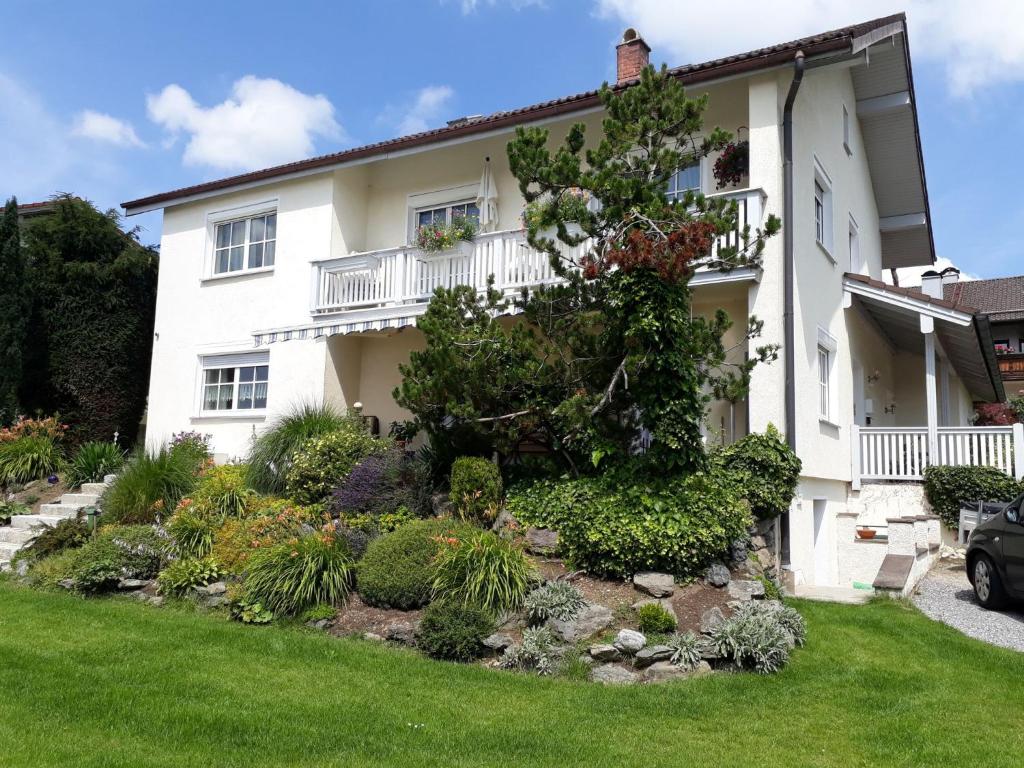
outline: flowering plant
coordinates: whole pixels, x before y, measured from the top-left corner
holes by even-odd
[[[587,211],[592,197],[590,192],[576,187],[571,187],[564,190],[556,197],[543,197],[533,201],[526,206],[522,215],[522,221],[524,228],[541,228],[546,219],[551,220],[550,216],[545,216],[546,212],[553,211],[557,219],[567,222],[579,222]]]
[[[749,175],[749,141],[728,142],[714,164],[713,173],[717,181],[717,187],[721,189],[726,186],[739,184],[742,178]]]
[[[421,226],[417,229],[416,238],[416,243],[418,247],[427,252],[439,252],[452,249],[461,241],[472,241],[478,230],[477,220],[461,215],[454,215],[450,224],[430,224]]]
[[[39,437],[48,438],[58,445],[69,425],[59,423],[59,414],[50,417],[33,419],[22,416],[9,428],[0,428],[0,444],[14,441],[24,437]]]

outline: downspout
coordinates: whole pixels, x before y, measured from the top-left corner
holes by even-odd
[[[795,276],[795,265],[793,220],[794,216],[793,170],[793,134],[792,111],[804,72],[805,56],[802,49],[795,54],[793,76],[784,106],[783,117],[784,183],[783,220],[784,246],[784,310],[785,416],[787,445],[796,452],[796,426],[795,357],[796,341],[794,316]]]

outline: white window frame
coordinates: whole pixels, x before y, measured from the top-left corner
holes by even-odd
[[[812,187],[814,207],[813,216],[816,243],[830,260],[835,264],[836,260],[834,256],[834,221],[832,181],[816,157],[814,163],[813,187]],[[818,209],[820,200],[821,218],[819,227]],[[819,188],[821,193],[819,197]]]
[[[265,416],[269,402],[270,361],[268,351],[200,355],[197,376],[197,412],[199,417],[227,419],[249,418]],[[254,368],[252,384],[265,383],[267,387],[267,403],[261,407],[238,408],[239,391],[246,382],[241,381],[242,369]],[[229,382],[232,388],[231,395],[232,407],[228,409],[206,408],[206,390],[208,386],[227,386]],[[209,371],[225,371],[233,370],[232,381],[221,384],[207,384],[207,375]],[[267,367],[266,378],[259,378],[258,368]]]
[[[445,225],[451,225],[453,217],[453,208],[461,206],[477,206],[477,198],[457,200],[445,203],[432,205],[425,205],[414,209],[413,214],[413,221],[415,230],[419,229],[419,214],[429,211],[445,210]],[[479,223],[479,208],[476,216]]]
[[[274,265],[248,268],[251,219],[269,215],[279,216],[278,201],[274,199],[209,213],[207,217],[207,244],[203,280],[223,280],[248,275],[272,273],[280,257],[279,249],[276,247],[280,240],[280,222],[276,222],[274,242],[275,246]],[[239,221],[245,221],[245,236],[242,269],[216,272],[217,246],[217,231],[219,226]],[[265,239],[257,242],[269,242]]]
[[[407,243],[415,244],[418,227],[418,213],[422,211],[462,204],[469,202],[476,203],[476,196],[479,189],[479,182],[454,185],[446,188],[429,190],[408,194],[406,207],[407,211]]]
[[[837,427],[838,406],[836,391],[836,362],[838,347],[838,342],[829,332],[818,326],[817,333],[817,345],[815,363],[817,406],[819,421]]]
[[[848,156],[852,156],[851,139],[851,129],[850,125],[851,121],[849,110],[844,103],[842,106],[842,115],[843,123],[842,127],[843,131],[843,146]]]
[[[867,263],[863,256],[860,245],[859,227],[854,217],[850,214],[849,219],[848,239],[849,253],[849,269],[851,273],[858,274],[868,275],[869,271]]]
[[[666,199],[672,202],[677,202],[686,192],[691,191],[699,194],[703,191],[704,177],[704,164],[699,157],[695,162],[676,171],[671,176],[665,192]],[[684,170],[695,166],[697,170],[697,184],[695,187],[671,189],[671,185],[680,171]]]

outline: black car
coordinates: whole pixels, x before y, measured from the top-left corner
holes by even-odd
[[[967,574],[979,603],[985,608],[996,609],[1002,607],[1010,598],[1024,600],[1024,494],[1007,505],[1003,510],[977,526],[971,534],[968,544],[966,559]]]

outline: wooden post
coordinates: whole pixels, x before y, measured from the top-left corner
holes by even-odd
[[[1024,480],[1024,424],[1018,423],[1013,425],[1014,476],[1016,480],[1020,481]]]
[[[861,488],[862,467],[861,448],[860,425],[854,424],[851,429],[851,438],[852,442],[851,449],[852,465],[851,469],[852,473],[852,489],[858,492]]]
[[[928,466],[938,462],[938,410],[936,364],[934,324],[933,318],[922,315],[920,319],[921,329],[925,337],[925,377],[927,412],[928,446]]]

